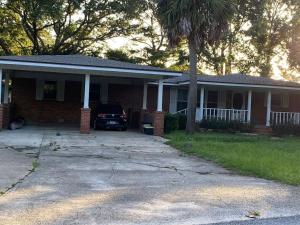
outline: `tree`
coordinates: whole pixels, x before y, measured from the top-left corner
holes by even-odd
[[[17,19],[31,44],[30,46],[31,54],[76,54],[86,52],[92,52],[100,43],[109,38],[128,34],[130,26],[130,20],[135,14],[135,0],[124,0],[120,1],[114,0],[108,1],[88,0],[22,0],[7,0],[6,7],[11,11],[17,15]]]
[[[295,8],[296,13],[292,21],[292,26],[293,28],[290,33],[287,47],[289,51],[289,61],[292,67],[299,71],[300,71],[300,2],[298,2],[298,4]]]
[[[4,5],[0,3],[0,25],[1,23],[0,32],[0,55],[26,54],[27,54],[26,50],[28,46],[29,43],[26,37],[26,35],[23,31],[21,26],[20,25],[20,21],[18,20],[16,15],[5,7]]]
[[[138,63],[139,61],[133,57],[128,54],[128,53],[123,50],[118,50],[120,49],[116,50],[111,49],[109,50],[105,53],[105,55],[108,59],[121,61],[123,62]]]
[[[202,49],[204,46],[209,45],[221,39],[222,35],[228,28],[228,22],[234,11],[233,6],[229,0],[209,0],[211,1],[203,0],[160,0],[158,4],[158,13],[160,22],[166,31],[168,37],[169,43],[171,47],[177,46],[182,40],[187,39],[189,51],[189,71],[190,79],[188,99],[187,120],[186,133],[193,133],[195,130],[195,119],[197,99],[197,63],[198,59],[197,54],[197,49]]]
[[[255,49],[255,53],[248,58],[253,58],[253,65],[256,66],[260,75],[268,77],[272,75],[272,60],[278,53],[278,48],[282,54],[286,48],[286,44],[289,37],[290,32],[294,29],[292,21],[295,16],[297,16],[297,10],[295,10],[295,6],[299,5],[299,1],[291,0],[254,0],[254,3],[248,12],[248,18],[250,22],[251,26],[246,33],[251,39],[251,44]]]
[[[253,48],[250,48],[251,44],[249,38],[246,33],[249,28],[249,10],[252,9],[254,4],[256,4],[256,0],[232,0],[235,6],[235,12],[231,20],[229,25],[229,29],[225,32],[221,40],[211,45],[204,46],[206,47],[198,52],[199,56],[206,65],[206,69],[213,70],[216,74],[220,75],[229,74],[233,72],[231,71],[236,71],[244,73],[249,73],[252,67],[255,66],[251,59],[253,54]]]
[[[144,0],[141,8],[140,9],[141,12],[135,21],[134,27],[134,31],[130,38],[134,43],[139,45],[138,49],[134,50],[134,54],[136,58],[139,58],[141,62],[148,65],[162,67],[166,67],[166,64],[170,58],[172,51],[171,49],[168,49],[167,42],[167,38],[165,33],[163,29],[159,23],[157,16],[157,7],[156,0]]]

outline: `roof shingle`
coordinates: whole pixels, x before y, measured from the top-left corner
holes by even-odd
[[[81,55],[39,55],[35,56],[0,56],[0,60],[7,60],[27,62],[41,63],[58,64],[67,65],[88,66],[103,67],[123,69],[142,70],[153,71],[172,72],[176,73],[176,71],[171,71],[166,69],[155,67],[131,63],[99,58]]]
[[[286,81],[280,80],[276,80],[269,78],[257,76],[253,76],[242,74],[231,74],[229,75],[222,76],[208,75],[199,75],[197,79],[199,83],[203,82],[214,83],[235,84],[253,85],[270,86],[274,86],[293,87],[300,88],[300,84],[296,82]],[[164,83],[177,84],[181,84],[189,81],[189,77],[186,73],[180,77],[166,79]]]

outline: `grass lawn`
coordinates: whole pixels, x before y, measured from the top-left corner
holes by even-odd
[[[187,135],[183,132],[175,132],[166,136],[169,140],[168,144],[188,154],[192,154],[208,160],[211,160],[224,167],[238,172],[244,175],[253,175],[259,177],[276,180],[285,183],[296,185],[300,185],[300,138],[292,137],[288,137],[276,139],[266,136],[248,136],[240,134],[208,133],[197,133],[193,135]]]

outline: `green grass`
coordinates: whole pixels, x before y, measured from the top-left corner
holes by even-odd
[[[169,139],[168,144],[188,154],[195,155],[208,160],[211,160],[224,167],[238,172],[244,175],[253,175],[258,177],[280,181],[284,183],[296,185],[300,185],[300,138],[292,137],[288,137],[276,139],[266,136],[247,136],[240,134],[208,133],[197,133],[193,135],[187,135],[183,132],[175,132],[165,136]]]
[[[32,172],[34,172],[39,166],[39,162],[37,162],[36,160],[32,162]]]

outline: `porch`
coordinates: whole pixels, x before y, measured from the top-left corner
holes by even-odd
[[[300,99],[300,90],[290,90],[277,88],[275,89],[270,89],[254,88],[250,89],[233,87],[221,87],[205,86],[201,85],[198,89],[198,94],[196,114],[196,121],[200,122],[203,120],[220,120],[229,122],[232,121],[237,121],[243,123],[251,123],[256,126],[261,127],[268,127],[287,124],[296,125],[300,125],[300,104],[297,99]],[[187,98],[188,92],[187,87],[181,87],[179,88],[171,88],[171,95],[176,96],[176,100],[173,104],[173,113],[187,113]]]

